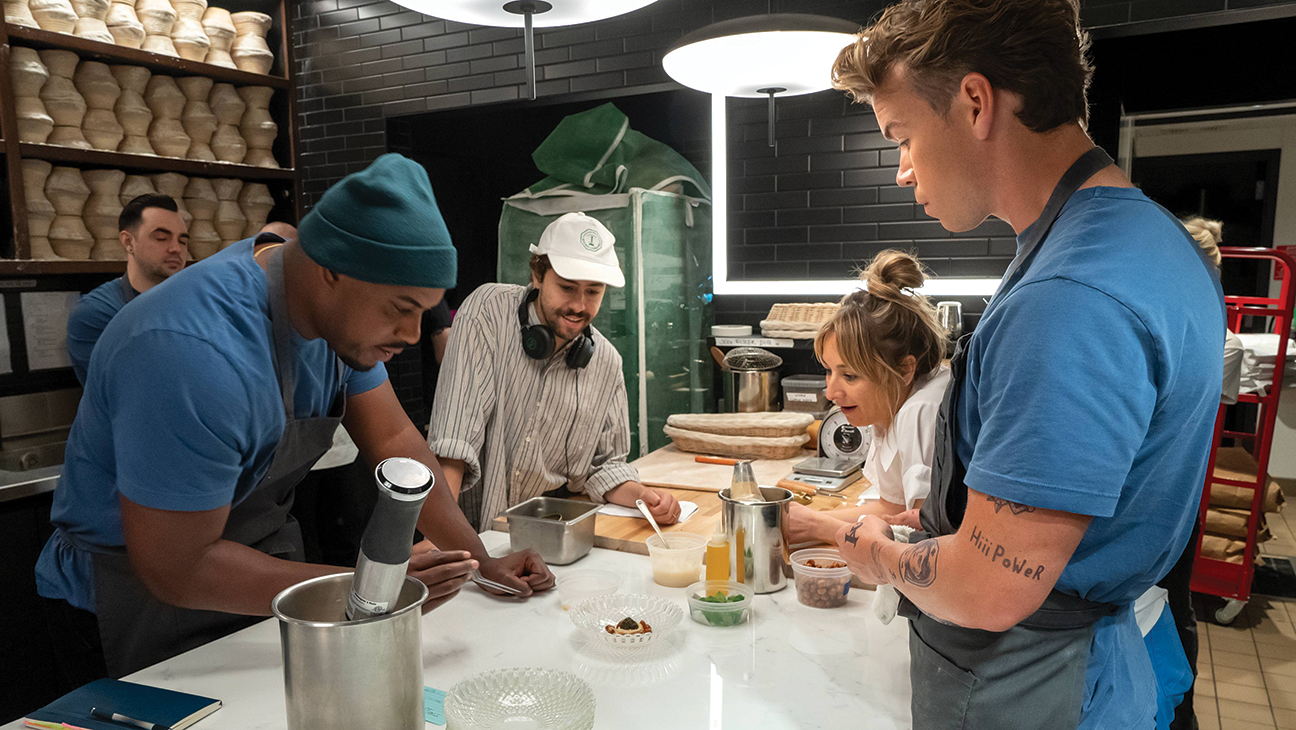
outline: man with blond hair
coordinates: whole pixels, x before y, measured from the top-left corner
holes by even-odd
[[[1088,137],[1086,92],[1092,72],[1076,3],[1070,0],[907,0],[889,8],[840,55],[833,70],[837,87],[872,106],[884,136],[899,146],[898,185],[913,188],[916,202],[951,231],[967,231],[992,215],[1009,223],[1018,234],[1018,252],[975,331],[960,342],[940,416],[930,498],[907,524],[920,530],[906,544],[895,541],[888,521],[869,516],[837,533],[839,544],[855,572],[869,583],[892,584],[903,594],[901,613],[909,618],[914,728],[1151,728],[1156,721],[1157,683],[1130,604],[1169,570],[1186,544],[1196,513],[1220,391],[1223,312],[1218,275],[1174,217],[1145,197]]]

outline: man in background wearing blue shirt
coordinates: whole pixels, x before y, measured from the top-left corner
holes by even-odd
[[[127,273],[102,285],[82,297],[69,317],[67,327],[67,345],[74,372],[79,382],[84,386],[93,348],[107,325],[126,303],[183,269],[186,263],[189,237],[186,224],[178,211],[177,203],[170,196],[153,193],[135,197],[123,209],[118,218],[119,240],[127,255]]]
[[[865,582],[893,584],[904,596],[901,611],[910,621],[913,728],[1148,729],[1154,727],[1158,688],[1131,603],[1170,570],[1184,548],[1196,516],[1220,394],[1224,304],[1217,274],[1173,215],[1144,196],[1087,136],[1088,41],[1075,0],[905,0],[890,7],[840,55],[833,71],[837,87],[872,105],[883,136],[899,145],[898,185],[913,189],[916,202],[950,231],[970,231],[992,215],[1009,223],[1018,235],[1018,253],[973,333],[960,342],[939,420],[931,490],[908,544],[895,541],[888,522],[870,516],[838,533],[838,543],[853,569]]]

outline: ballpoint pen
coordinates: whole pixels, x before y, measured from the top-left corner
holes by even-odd
[[[103,720],[129,725],[140,728],[143,730],[171,730],[170,726],[138,720],[130,717],[95,707],[91,709],[92,717]]]

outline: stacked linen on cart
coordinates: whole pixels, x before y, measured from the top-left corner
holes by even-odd
[[[1244,487],[1212,483],[1209,506],[1203,533],[1201,555],[1218,560],[1239,564],[1243,561],[1254,490]],[[1258,468],[1255,459],[1245,449],[1238,447],[1222,447],[1217,450],[1214,478],[1254,481]],[[1263,513],[1278,513],[1282,510],[1285,500],[1283,493],[1276,482],[1269,480],[1261,507]],[[1258,521],[1256,542],[1261,543],[1273,538],[1263,514]],[[1256,564],[1262,562],[1257,555]]]
[[[1237,335],[1243,346],[1240,392],[1264,395],[1272,383],[1279,344],[1279,335],[1263,333],[1246,333]],[[1285,388],[1296,387],[1296,339],[1288,339],[1287,358],[1283,378]]]

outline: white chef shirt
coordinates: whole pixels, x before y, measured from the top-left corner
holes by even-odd
[[[915,500],[925,499],[931,490],[931,467],[934,457],[937,417],[950,377],[949,366],[941,365],[934,371],[916,380],[910,395],[901,406],[884,436],[879,437],[876,429],[863,470],[863,476],[877,486],[880,497],[890,502],[904,505],[907,510],[913,508]]]

